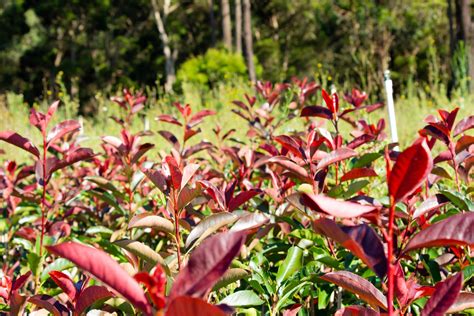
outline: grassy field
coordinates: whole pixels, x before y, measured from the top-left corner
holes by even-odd
[[[156,145],[155,152],[162,149],[167,150],[171,146],[161,137],[155,133],[162,129],[175,129],[174,126],[156,121],[155,117],[160,114],[176,114],[176,109],[171,105],[175,101],[190,104],[195,112],[204,108],[216,110],[217,114],[207,119],[202,128],[202,135],[199,139],[216,140],[212,129],[218,124],[225,130],[236,128],[235,138],[245,141],[244,127],[245,121],[231,111],[233,100],[243,100],[244,93],[253,94],[252,88],[243,84],[237,85],[222,85],[211,91],[202,91],[192,88],[185,89],[181,95],[169,95],[162,98],[150,97],[147,103],[147,108],[140,120],[133,120],[132,131],[144,130],[146,124],[154,134],[148,140]],[[460,106],[460,116],[472,114],[474,97],[470,96],[466,98],[457,96],[449,100],[440,94],[436,97],[428,97],[423,94],[413,96],[401,96],[395,100],[397,123],[400,143],[403,148],[411,143],[416,132],[424,126],[423,119],[430,114],[436,115],[436,108],[452,109],[456,106]],[[108,135],[119,135],[120,126],[112,122],[111,116],[119,116],[121,109],[107,97],[99,94],[96,98],[99,105],[96,113],[91,117],[80,118],[84,127],[81,139],[82,145],[96,149],[100,147],[100,137]],[[0,97],[0,110],[2,114],[0,121],[0,130],[14,129],[22,135],[36,142],[41,138],[38,131],[30,126],[27,121],[29,105],[24,103],[21,95],[10,93]],[[78,102],[66,95],[61,98],[62,103],[55,118],[58,122],[67,119],[77,119]],[[0,148],[5,151],[4,159],[13,159],[23,162],[27,158],[25,153],[4,143],[0,143]],[[379,118],[386,118],[386,132],[389,137],[388,118],[386,107],[369,114],[359,116],[371,123],[376,123]],[[301,120],[290,120],[281,125],[280,133],[286,133],[299,128],[301,124]],[[43,110],[47,108],[48,102],[33,105]],[[283,105],[277,109],[279,116],[284,115]],[[342,130],[351,128],[343,122],[341,126]]]

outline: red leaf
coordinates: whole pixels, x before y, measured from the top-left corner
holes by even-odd
[[[430,149],[429,149],[425,139],[418,139],[413,145],[399,154],[395,164],[392,169],[388,178],[389,193],[394,203],[396,203],[410,195],[422,184],[429,174],[433,165]]]
[[[440,194],[436,194],[435,196],[430,197],[421,203],[421,205],[415,210],[413,214],[413,218],[416,218],[426,213],[439,208],[449,202],[449,199],[444,196],[445,195]]]
[[[332,114],[330,110],[321,106],[314,105],[316,106],[308,106],[303,108],[301,112],[301,117],[319,117],[327,119],[331,119],[332,118]]]
[[[343,175],[343,176],[340,181],[342,182],[350,180],[352,180],[365,177],[376,177],[377,173],[371,168],[355,168]]]
[[[283,147],[292,153],[296,156],[303,159],[305,158],[305,156],[304,152],[301,147],[294,138],[285,135],[275,136],[274,140],[281,144]]]
[[[181,190],[189,182],[199,168],[199,165],[197,164],[187,164],[183,169],[183,174],[181,182]]]
[[[197,125],[202,122],[203,119],[208,116],[215,115],[216,113],[215,111],[211,110],[202,110],[192,116],[188,123],[189,127],[193,127]]]
[[[337,109],[335,105],[335,100],[333,100],[333,97],[329,95],[326,91],[327,90],[322,89],[322,96],[325,102],[327,107],[331,112],[332,113],[336,113],[337,111]]]
[[[429,247],[444,247],[449,246],[470,245],[470,246],[474,245],[474,213],[461,213],[450,217],[434,224],[424,229],[414,236],[408,243],[402,253],[406,253],[415,249]]]
[[[216,306],[212,305],[201,299],[187,296],[181,296],[172,300],[167,310],[166,316],[222,316],[228,315]]]
[[[362,205],[357,203],[338,200],[321,194],[320,195],[310,194],[302,194],[302,200],[303,204],[309,207],[310,209],[321,212],[321,211],[326,213],[332,216],[344,218],[352,218],[357,217],[369,212],[373,211],[377,208],[373,206]]]
[[[94,154],[92,150],[88,148],[79,148],[73,151],[69,152],[68,152],[65,158],[57,162],[52,164],[51,169],[49,176],[51,176],[51,173],[57,170],[64,168],[73,164],[77,162],[90,159],[90,158],[94,157]]]
[[[378,316],[381,314],[374,310],[366,307],[358,306],[348,306],[338,310],[334,315],[337,316]]]
[[[228,204],[228,209],[231,213],[233,211],[246,202],[255,196],[261,193],[262,193],[262,191],[258,189],[250,189],[252,190],[244,191],[240,192],[238,195],[231,199],[229,203]]]
[[[313,224],[316,231],[336,241],[345,248],[351,251],[354,255],[358,257],[373,270],[374,270],[382,280],[387,271],[387,262],[383,245],[380,239],[373,229],[366,224],[364,224],[353,226],[341,226],[336,224],[333,220],[323,218],[315,221]]]
[[[39,294],[31,297],[27,301],[31,303],[47,310],[55,316],[69,316],[70,314],[68,308],[52,297],[48,295],[44,294]]]
[[[1,132],[0,133],[0,140],[2,140],[13,145],[14,145],[31,153],[37,157],[39,157],[40,154],[38,150],[31,142],[31,141],[16,133],[11,131],[3,131]]]
[[[474,116],[470,116],[463,119],[459,122],[458,123],[454,129],[453,136],[456,136],[463,132],[468,130],[474,128]]]
[[[49,122],[44,114],[40,112],[38,112],[33,108],[30,109],[30,114],[29,118],[30,124],[38,128],[43,134],[43,136],[46,132],[46,128],[47,122]]]
[[[180,272],[174,283],[169,295],[170,300],[180,296],[190,296],[204,298],[208,292],[226,271],[234,257],[239,254],[240,250],[246,239],[246,231],[239,231],[237,232],[226,232],[215,235],[206,240],[194,250],[186,266]]]
[[[53,246],[47,246],[48,251],[56,255],[69,260],[83,270],[91,274],[95,277],[109,286],[135,306],[147,314],[151,314],[151,308],[141,287],[123,268],[104,251],[74,242],[66,242]]]
[[[183,176],[175,159],[171,156],[168,156],[164,158],[169,168],[170,173],[173,186],[175,190],[179,190],[181,186],[182,178]]]
[[[161,170],[146,169],[142,169],[142,171],[147,177],[147,178],[151,180],[156,187],[160,189],[165,194],[168,190],[166,178],[163,174]]]
[[[106,299],[116,296],[111,292],[106,287],[102,286],[93,285],[83,290],[80,295],[75,305],[75,309],[74,314],[77,315],[82,315],[86,310],[89,307],[97,301]]]
[[[180,126],[182,126],[182,125],[175,117],[168,115],[160,115],[156,117],[156,120],[169,123],[172,124]]]
[[[132,158],[131,161],[132,164],[136,163],[143,155],[154,147],[154,145],[150,143],[146,143],[139,146],[137,151]]]
[[[186,141],[190,139],[192,137],[201,132],[201,128],[195,129],[186,128],[184,135],[184,141]]]
[[[371,283],[365,279],[353,273],[346,271],[339,271],[335,272],[331,272],[321,276],[321,279],[336,284],[349,291],[356,294],[363,300],[368,303],[374,308],[379,308],[387,309],[387,301],[385,296]]]
[[[26,282],[32,273],[33,272],[29,271],[19,277],[14,281],[12,285],[11,292],[18,290],[23,287],[23,286]]]
[[[47,136],[47,147],[48,147],[52,144],[58,139],[68,134],[79,130],[81,126],[80,126],[79,122],[78,122],[74,120],[67,120],[60,123],[51,129]]]
[[[158,131],[159,134],[164,138],[177,150],[179,150],[180,146],[180,142],[179,141],[174,134],[168,131]]]
[[[74,302],[76,298],[77,292],[74,282],[71,280],[69,276],[62,272],[58,271],[50,271],[49,274],[52,280],[62,289],[65,294],[67,294],[71,301]]]
[[[283,156],[275,156],[277,157],[273,157],[268,160],[269,163],[274,163],[279,165],[301,180],[307,182],[312,182],[312,180],[305,169]]]
[[[320,170],[334,163],[353,157],[357,155],[357,153],[353,150],[349,148],[339,148],[329,153],[322,159],[318,163],[316,169]]]
[[[421,313],[422,316],[428,316],[430,315],[435,316],[440,315],[444,315],[446,312],[456,300],[459,295],[460,291],[462,287],[463,276],[462,272],[461,272],[456,274],[456,275],[436,284],[434,293],[426,303]]]
[[[466,309],[470,308],[474,308],[474,293],[461,292],[455,301],[446,312],[450,314],[460,312]]]

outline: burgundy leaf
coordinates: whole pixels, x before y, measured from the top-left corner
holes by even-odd
[[[64,293],[68,295],[68,296],[72,302],[75,301],[77,293],[77,288],[76,290],[75,283],[70,278],[69,276],[62,272],[58,271],[50,271],[49,274],[52,280],[62,289]]]
[[[347,144],[347,148],[354,149],[361,146],[362,145],[367,143],[376,139],[377,138],[373,135],[365,134],[362,135],[355,138],[349,143]]]
[[[201,299],[187,296],[180,296],[172,300],[167,309],[166,316],[223,316],[228,315],[222,311],[219,307],[212,305]]]
[[[174,283],[169,295],[170,301],[180,296],[191,296],[201,298],[205,298],[208,292],[226,271],[230,265],[234,257],[238,255],[243,244],[246,238],[246,231],[239,231],[237,232],[226,232],[215,235],[206,240],[194,250],[186,266],[181,270]]]
[[[0,133],[0,140],[2,140],[13,145],[14,145],[31,153],[37,157],[39,157],[40,154],[38,150],[31,142],[31,141],[16,133],[11,131],[3,131],[1,132]]]
[[[361,299],[368,303],[374,308],[379,309],[377,308],[387,309],[387,302],[386,298],[381,291],[377,289],[374,285],[365,279],[355,274],[348,271],[338,271],[336,272],[331,272],[321,276],[321,279],[335,284],[340,286],[345,289],[353,293],[358,295]]]
[[[394,203],[396,203],[402,200],[414,192],[422,184],[429,174],[433,165],[430,149],[429,149],[425,139],[418,139],[413,145],[402,152],[398,156],[395,164],[392,169],[388,178],[389,193]]]
[[[461,213],[450,217],[434,224],[422,230],[411,239],[402,252],[406,253],[415,249],[430,247],[441,247],[465,245],[474,246],[474,213]]]
[[[69,152],[68,152],[65,158],[55,163],[51,166],[51,173],[48,175],[50,176],[52,172],[64,168],[73,164],[80,161],[87,160],[95,156],[92,150],[88,148],[79,148],[73,151]]]
[[[108,254],[101,250],[74,242],[66,242],[53,246],[47,246],[48,251],[56,255],[69,260],[83,270],[91,274],[95,277],[109,286],[135,306],[147,314],[151,314],[151,308],[143,291],[139,284],[113,259]]]
[[[381,314],[370,308],[359,306],[348,306],[338,310],[334,315],[337,316],[378,316]]]
[[[456,274],[456,275],[445,280],[437,283],[435,287],[435,291],[428,301],[426,303],[421,313],[422,316],[440,316],[445,315],[446,312],[456,300],[462,288],[463,276],[462,272]]]
[[[89,307],[96,302],[100,300],[106,299],[116,296],[106,288],[107,287],[94,285],[89,287],[82,291],[76,302],[74,314],[77,315],[82,315],[86,310]]]
[[[30,114],[29,118],[30,124],[34,126],[39,129],[42,133],[44,135],[46,131],[46,126],[49,121],[43,113],[39,112],[38,112],[33,108],[30,109]]]
[[[45,124],[48,125],[53,116],[57,109],[59,105],[60,101],[58,100],[57,100],[53,102],[48,109],[48,110],[45,117]]]
[[[184,135],[184,143],[192,137],[201,132],[201,128],[195,129],[186,128]]]
[[[301,114],[302,117],[319,117],[323,118],[328,119],[328,120],[332,118],[332,112],[328,109],[321,106],[313,105],[315,106],[307,106],[302,109]]]
[[[230,231],[236,231],[249,230],[261,227],[263,225],[264,225],[270,221],[270,220],[269,216],[263,213],[257,212],[253,212],[243,216],[231,227]]]
[[[161,170],[146,169],[142,169],[142,172],[152,181],[154,185],[158,188],[164,193],[168,192],[168,188],[166,178],[162,172]]]
[[[240,192],[240,193],[229,201],[228,205],[228,209],[231,213],[233,211],[246,202],[255,196],[261,193],[262,193],[262,191],[258,189],[250,189],[252,190],[244,191]]]
[[[161,130],[163,131],[158,131],[158,133],[164,138],[177,150],[179,150],[180,146],[180,144],[178,140],[174,134],[168,131]]]
[[[279,165],[301,180],[307,182],[312,182],[312,180],[305,169],[283,156],[277,156],[271,158],[266,162],[270,163],[274,163]]]
[[[19,277],[14,281],[12,285],[11,292],[17,291],[18,290],[23,287],[23,286],[26,282],[32,273],[33,272],[29,271]]]
[[[175,190],[179,190],[181,186],[182,178],[183,176],[175,159],[171,156],[168,156],[164,158],[169,168],[172,184]]]
[[[136,163],[143,155],[154,147],[154,145],[150,143],[146,143],[139,146],[137,151],[132,158],[131,161],[132,164]]]
[[[183,152],[183,154],[182,154],[184,158],[187,158],[203,150],[209,149],[213,147],[212,143],[205,141],[201,141],[200,143],[187,147]]]
[[[195,185],[197,186],[196,187],[192,187],[186,186],[181,189],[178,196],[177,210],[180,211],[182,210],[190,203],[202,193],[202,189],[200,184],[199,183]]]
[[[313,224],[316,231],[336,241],[345,248],[351,251],[354,255],[358,257],[373,270],[382,280],[387,271],[387,261],[383,245],[379,237],[373,229],[366,224],[364,224],[353,226],[341,226],[336,224],[333,220],[323,218],[315,221]]]
[[[329,153],[318,163],[316,169],[320,170],[334,163],[353,157],[357,155],[357,153],[353,150],[349,148],[339,148]]]
[[[130,221],[128,225],[128,229],[137,228],[151,228],[172,234],[174,231],[174,226],[172,222],[165,218],[151,213],[143,213],[134,216]]]
[[[430,197],[424,201],[423,202],[415,211],[413,214],[413,218],[416,218],[426,213],[439,208],[449,202],[449,199],[447,198],[442,194],[437,194],[434,196]]]
[[[199,165],[197,164],[187,164],[183,169],[183,174],[181,182],[181,189],[183,189],[191,179],[199,168]]]
[[[464,136],[460,137],[456,144],[455,148],[455,152],[456,154],[460,152],[474,144],[474,136],[466,135],[462,135]]]
[[[468,117],[467,117],[458,122],[454,130],[453,136],[456,136],[470,129],[474,128],[474,116],[470,116]]]
[[[191,117],[188,123],[189,127],[193,127],[199,124],[204,118],[208,116],[215,115],[216,113],[215,111],[211,110],[202,110],[200,111]]]
[[[291,137],[286,135],[275,136],[274,140],[281,144],[283,147],[292,153],[296,156],[303,159],[306,158],[304,152],[301,147],[294,138]]]
[[[446,312],[447,314],[457,313],[469,308],[474,308],[474,293],[461,292],[455,301]]]
[[[303,204],[307,206],[311,209],[315,211],[324,212],[332,216],[344,218],[352,218],[360,216],[364,214],[375,210],[377,208],[374,206],[362,205],[357,203],[338,200],[321,194],[320,195],[312,194],[302,194],[302,200]]]
[[[342,182],[356,179],[366,177],[376,177],[377,173],[371,168],[354,168],[342,176],[340,181]]]
[[[35,305],[45,309],[55,316],[67,316],[71,315],[67,307],[62,304],[54,298],[48,295],[44,294],[37,294],[39,295],[34,295],[29,298],[28,301],[29,302]]]
[[[169,123],[172,124],[180,126],[182,126],[182,125],[175,117],[168,115],[160,115],[156,117],[156,120]]]
[[[51,129],[47,136],[47,147],[48,147],[55,142],[55,141],[68,134],[79,130],[81,126],[78,121],[72,120],[67,120],[60,123]]]

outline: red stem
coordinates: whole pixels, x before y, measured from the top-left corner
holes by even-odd
[[[388,309],[388,315],[390,316],[394,315],[393,308],[394,286],[394,275],[393,252],[393,235],[395,212],[395,204],[393,199],[391,196],[390,201],[389,217],[388,230],[387,242],[388,254],[388,291],[387,295]]]
[[[43,160],[42,164],[43,174],[43,181],[42,186],[43,186],[41,202],[41,230],[40,243],[39,256],[42,257],[43,249],[43,242],[45,231],[45,224],[46,220],[45,216],[46,210],[45,211],[46,193],[46,186],[47,182],[46,169],[46,157],[47,149],[46,138],[44,134],[43,136],[43,155],[42,160]]]

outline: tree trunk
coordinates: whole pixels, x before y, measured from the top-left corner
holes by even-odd
[[[454,30],[454,14],[452,0],[447,0],[447,13],[449,24],[449,29],[450,51],[450,55],[451,61],[453,60],[456,47],[456,38]],[[452,64],[451,62],[450,70],[451,76],[450,75],[450,80],[448,82],[448,97],[450,97],[452,91],[456,84],[456,80],[455,75]]]
[[[244,32],[245,48],[249,78],[254,84],[256,81],[256,76],[254,63],[253,56],[253,41],[252,37],[251,18],[251,9],[250,0],[243,0],[243,14]]]
[[[163,46],[163,53],[165,57],[165,70],[166,74],[165,91],[167,92],[172,91],[172,87],[176,79],[175,68],[175,62],[177,51],[172,52],[170,45],[170,41],[164,25],[163,20],[161,16],[160,9],[156,0],[151,0],[155,20],[157,27]],[[164,17],[165,19],[169,11],[170,1],[165,1]]]
[[[214,47],[216,43],[216,23],[214,13],[214,1],[212,0],[208,0],[209,12],[209,19],[211,30],[211,47]]]
[[[241,0],[235,0],[235,40],[236,52],[240,54],[242,53],[242,9]]]
[[[230,52],[232,49],[232,39],[231,26],[231,22],[230,9],[229,0],[221,0],[222,23],[223,33],[223,37],[224,45]]]

